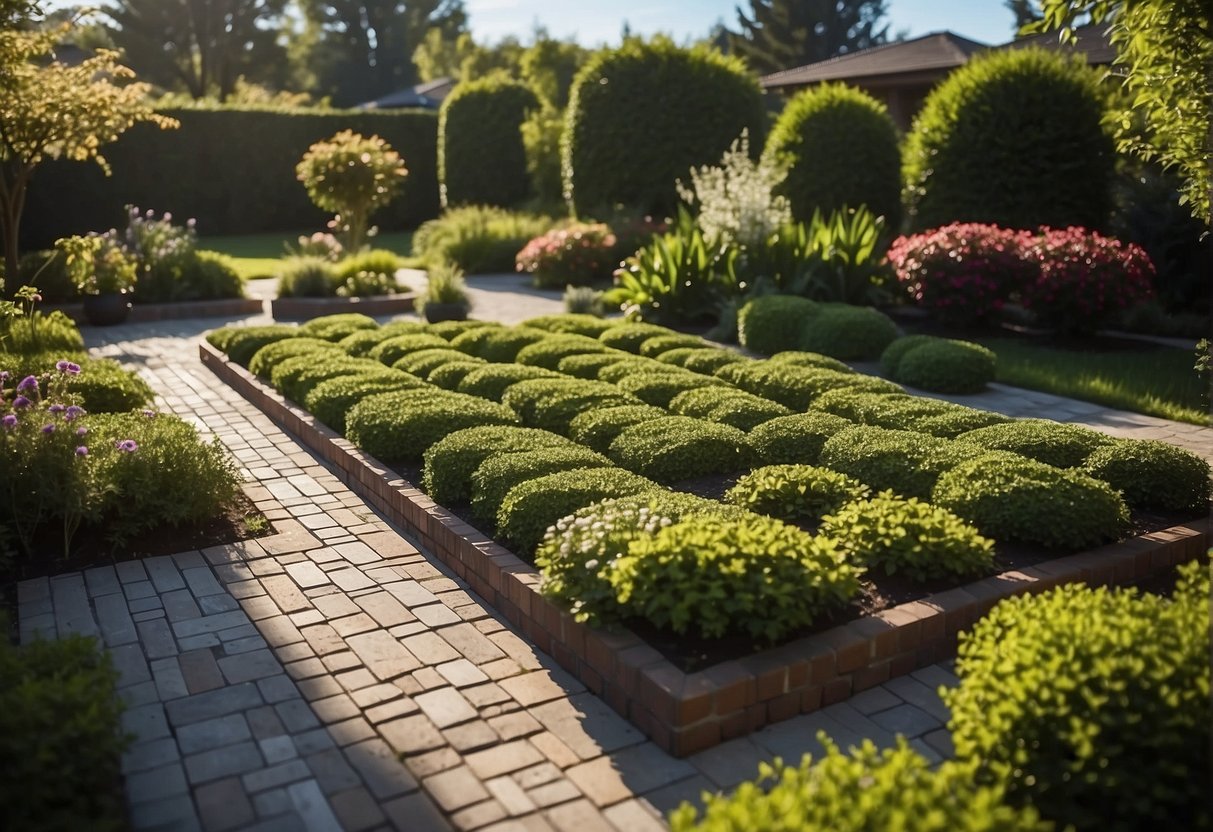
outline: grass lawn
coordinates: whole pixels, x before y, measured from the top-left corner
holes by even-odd
[[[278,261],[284,256],[286,244],[295,245],[299,236],[305,232],[288,232],[204,237],[199,240],[199,248],[223,253],[233,258],[237,271],[246,279],[275,276],[278,266]],[[411,254],[413,232],[409,231],[381,233],[372,240],[373,247],[388,249],[407,259]]]
[[[1192,351],[1177,348],[1145,347],[1140,351],[1070,351],[1028,344],[1016,339],[982,338],[981,342],[998,355],[997,381],[1126,410],[1194,424],[1210,424],[1208,390],[1193,368],[1195,357]]]

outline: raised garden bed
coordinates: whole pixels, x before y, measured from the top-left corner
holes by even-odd
[[[295,298],[291,297],[281,297],[271,300],[271,315],[276,321],[300,321],[328,315],[346,313],[361,313],[372,317],[401,314],[413,311],[416,296],[413,292],[399,294],[356,297]]]
[[[633,632],[605,632],[583,625],[539,593],[539,571],[435,501],[383,463],[359,449],[205,342],[200,348],[202,361],[217,375],[337,468],[345,481],[446,564],[535,643],[669,752],[683,756],[801,713],[805,713],[954,654],[957,635],[1002,598],[1078,580],[1095,585],[1132,583],[1200,555],[1209,544],[1208,521],[1184,523],[1078,554],[1042,561],[905,603],[762,652],[687,673]]]
[[[263,301],[255,298],[230,298],[225,299],[168,303],[133,304],[126,322],[134,323],[195,318],[224,317],[240,317],[255,314],[260,314],[263,310]],[[62,312],[78,324],[87,324],[81,302],[68,304],[46,305],[42,308],[47,312],[57,310]]]

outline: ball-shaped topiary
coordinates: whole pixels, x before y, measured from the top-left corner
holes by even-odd
[[[572,441],[552,433],[532,428],[494,425],[457,430],[431,446],[425,453],[422,486],[435,501],[447,505],[468,499],[471,495],[471,481],[474,473],[484,461],[497,454],[525,452],[548,448],[564,448],[577,447]]]
[[[621,203],[656,215],[670,215],[678,203],[674,181],[686,177],[693,166],[715,163],[745,128],[756,142],[764,135],[765,117],[759,85],[740,60],[706,48],[683,49],[664,38],[644,43],[633,39],[617,49],[603,50],[587,62],[573,82],[561,145],[564,192],[578,214]]]
[[[738,314],[738,340],[743,347],[757,353],[769,355],[780,352],[797,350],[800,346],[802,334],[809,322],[821,313],[821,304],[805,298],[787,295],[771,295],[755,298],[742,306]]]
[[[864,205],[875,214],[886,218],[886,227],[897,229],[901,220],[901,160],[898,132],[885,106],[860,89],[843,84],[826,84],[802,92],[787,104],[773,127],[764,152],[786,168],[787,173],[779,192],[788,198],[795,219],[808,223],[816,210],[825,215],[846,205],[855,208]]]
[[[749,438],[760,460],[768,464],[796,464],[811,465],[817,463],[823,445],[831,436],[854,425],[845,418],[828,413],[811,411],[807,413],[779,417],[763,423],[749,433]]]
[[[1105,104],[1095,71],[1043,49],[1025,49],[986,52],[952,73],[928,97],[907,140],[903,172],[912,227],[931,228],[957,221],[994,223],[1011,228],[1034,228],[1041,225],[1104,227],[1111,208],[1111,184],[1116,153],[1103,123]]]
[[[994,379],[997,357],[991,350],[975,343],[951,339],[932,339],[912,347],[896,363],[896,368],[890,376],[894,381],[924,390],[945,393],[976,393],[982,391]]]
[[[1081,468],[1083,472],[1108,483],[1122,494],[1127,503],[1134,507],[1151,508],[1175,511],[1207,510],[1211,495],[1210,466],[1204,459],[1189,451],[1164,442],[1152,440],[1122,440],[1100,447],[1090,454]]]
[[[898,336],[897,327],[887,315],[872,307],[860,307],[837,303],[820,304],[819,313],[810,319],[803,328],[798,346],[802,350],[819,353],[842,360],[873,360],[878,358],[886,347]]]
[[[466,204],[491,205],[509,207],[526,198],[530,191],[521,127],[529,112],[538,107],[538,100],[532,90],[524,84],[502,75],[491,76],[459,84],[444,100],[439,115],[438,168],[441,201],[444,207]]]
[[[752,448],[743,432],[727,425],[681,416],[671,416],[645,421],[624,429],[612,442],[608,451],[609,457],[620,466],[660,482],[670,483],[713,474],[739,472],[749,467],[753,458]]]

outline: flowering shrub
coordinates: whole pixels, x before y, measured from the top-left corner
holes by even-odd
[[[1035,315],[1041,324],[1064,330],[1092,332],[1117,313],[1152,298],[1154,268],[1143,248],[1078,227],[1063,229],[1042,228],[1028,252],[1040,264],[1034,278],[1023,283],[1020,297],[1023,306]]]
[[[344,249],[339,239],[331,233],[321,232],[316,232],[309,236],[305,235],[299,236],[295,247],[288,244],[284,246],[288,256],[305,257],[318,257],[334,263],[338,262],[344,254]]]
[[[128,292],[133,288],[138,278],[139,268],[137,261],[127,253],[117,238],[116,232],[112,230],[104,234],[90,234],[86,236],[75,236],[56,240],[55,247],[64,253],[67,271],[73,283],[82,294],[103,294]]]
[[[1038,270],[1037,262],[1024,254],[1033,245],[1031,232],[1004,229],[997,226],[974,223],[956,223],[921,233],[899,237],[892,244],[887,255],[899,281],[917,304],[929,310],[942,320],[954,324],[971,324],[985,321],[996,316],[1010,295],[1033,280]]]
[[[184,226],[173,225],[171,213],[166,212],[159,218],[151,209],[141,213],[138,207],[127,205],[128,221],[126,230],[118,239],[130,256],[134,257],[139,264],[139,293],[145,300],[172,301],[182,294],[183,278],[195,262],[197,242],[194,219],[188,219]]]
[[[617,240],[608,225],[601,223],[574,223],[564,227],[554,229],[529,241],[516,257],[516,271],[532,273],[536,287],[558,288],[568,285],[583,285],[608,281],[617,264],[613,256]]]

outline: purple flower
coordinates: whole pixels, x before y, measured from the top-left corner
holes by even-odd
[[[10,371],[0,371],[0,382],[7,381],[10,377]]]
[[[45,434],[49,434],[53,433],[55,429],[55,425],[52,423],[48,423],[41,428],[41,433]]]
[[[21,380],[17,386],[17,391],[22,392],[32,391],[38,389],[38,381],[36,376],[30,375]]]
[[[87,435],[88,431],[87,427],[82,426],[77,428],[76,435],[80,437]]]
[[[49,412],[56,414],[64,412],[66,409],[64,405],[60,404],[52,404],[49,408]]]
[[[30,400],[24,396],[17,396],[13,402],[13,409],[23,409],[27,407],[31,404]]]
[[[158,415],[156,411],[148,409],[144,409],[142,412],[143,415],[148,418],[153,418]]]
[[[65,417],[68,422],[72,421],[80,416],[84,415],[85,413],[84,409],[76,405],[72,405],[67,408]]]
[[[69,375],[78,375],[82,368],[76,363],[66,360],[61,360],[56,363],[56,369]]]
[[[78,456],[88,456],[88,448],[85,446],[78,446],[75,450],[75,454]]]
[[[137,443],[131,439],[117,441],[115,445],[118,450],[127,453],[132,453],[137,451],[138,447]]]
[[[17,417],[13,414],[6,414],[0,421],[5,429],[10,429],[10,430],[16,426],[18,421]]]

